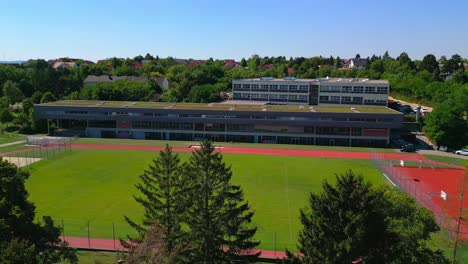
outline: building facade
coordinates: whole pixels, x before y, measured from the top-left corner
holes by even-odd
[[[387,106],[387,102],[389,93],[389,83],[385,80],[374,80],[354,78],[330,78],[308,79],[298,79],[290,77],[282,79],[267,78],[257,78],[251,79],[233,80],[232,84],[233,96],[233,100],[256,101],[274,104],[318,105],[357,105],[380,106]]]
[[[403,115],[386,107],[310,106],[286,105],[249,105],[164,103],[134,102],[63,101],[34,105],[35,119],[45,119],[55,122],[59,130],[81,131],[85,136],[101,138],[123,138],[196,141],[207,139],[218,142],[284,143],[290,144],[357,146],[368,146],[383,147],[389,143],[390,130],[400,128],[402,124]]]

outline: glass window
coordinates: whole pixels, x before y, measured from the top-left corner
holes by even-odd
[[[365,92],[368,93],[375,93],[375,87],[365,87]]]
[[[308,90],[308,86],[306,85],[300,85],[299,88],[300,90],[307,91]]]
[[[277,90],[278,89],[278,85],[270,85],[270,89],[273,90]]]
[[[353,97],[353,102],[358,103],[362,103],[363,99],[363,97]]]
[[[234,88],[236,89],[237,88],[241,88],[241,84],[234,84]]]
[[[343,96],[342,98],[342,102],[351,102],[351,97],[349,96]]]
[[[289,95],[289,100],[297,100],[297,95]]]
[[[268,89],[269,85],[267,84],[262,84],[261,87],[261,89]]]
[[[288,85],[280,85],[280,89],[283,90],[288,90]]]
[[[343,94],[344,93],[351,92],[352,91],[352,87],[350,86],[343,86],[342,89]]]
[[[291,90],[297,90],[298,88],[298,86],[296,85],[290,85],[289,88]]]
[[[353,87],[353,92],[355,92],[362,93],[363,91],[363,87],[361,86],[357,86]]]
[[[320,96],[320,100],[323,101],[328,101],[329,97],[330,96]]]
[[[339,102],[340,100],[340,96],[331,96],[331,99],[330,100],[335,102]]]
[[[386,87],[377,87],[377,92],[380,93],[387,93],[388,92],[388,88]]]
[[[259,89],[259,84],[252,84],[251,87],[253,89]]]
[[[250,89],[250,84],[243,84],[242,88],[243,87],[245,89]]]

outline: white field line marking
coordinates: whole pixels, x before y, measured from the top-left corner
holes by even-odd
[[[385,173],[382,173],[385,178],[395,187],[397,187],[397,183],[396,185]]]

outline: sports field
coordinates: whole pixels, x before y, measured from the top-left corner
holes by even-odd
[[[31,169],[31,178],[26,182],[32,201],[36,204],[38,215],[50,215],[61,225],[63,219],[65,235],[86,237],[89,223],[90,237],[113,238],[113,222],[116,238],[123,237],[132,231],[123,220],[123,214],[138,219],[142,214],[142,210],[134,201],[132,195],[136,194],[134,184],[138,181],[138,177],[158,152],[152,151],[97,149],[74,149],[73,151],[36,163]],[[232,166],[234,176],[233,182],[242,186],[246,197],[255,213],[254,220],[259,229],[256,238],[261,241],[260,249],[275,249],[275,236],[277,250],[294,249],[300,227],[299,217],[299,209],[305,207],[309,193],[320,191],[323,180],[334,181],[334,174],[351,169],[364,175],[366,179],[375,184],[382,184],[384,181],[380,173],[366,159],[344,159],[313,157],[295,157],[262,155],[224,154],[226,163]],[[183,161],[187,159],[191,153],[179,153]]]

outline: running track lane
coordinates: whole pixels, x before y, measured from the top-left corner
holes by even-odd
[[[123,251],[127,250],[120,244],[120,241],[118,240],[99,238],[89,238],[91,239],[80,237],[72,237],[66,236],[61,239],[68,242],[71,247],[81,249],[107,250]],[[260,258],[271,259],[275,259],[279,258],[281,259],[286,257],[286,253],[281,251],[263,250],[254,250],[254,252],[260,252]]]
[[[276,156],[316,157],[351,159],[363,159],[367,160],[371,159],[371,153],[367,152],[351,152],[339,151],[317,150],[307,150],[287,149],[265,148],[234,147],[224,147],[216,150],[222,153],[237,154],[271,155]],[[148,146],[118,145],[92,144],[72,144],[72,148],[85,149],[101,149],[124,150],[155,151],[159,151],[164,149],[164,147]],[[428,161],[424,156],[417,154],[387,153],[382,153],[382,158],[388,160],[422,161]],[[174,147],[172,151],[179,152],[191,152],[195,150],[194,148],[182,147]]]

